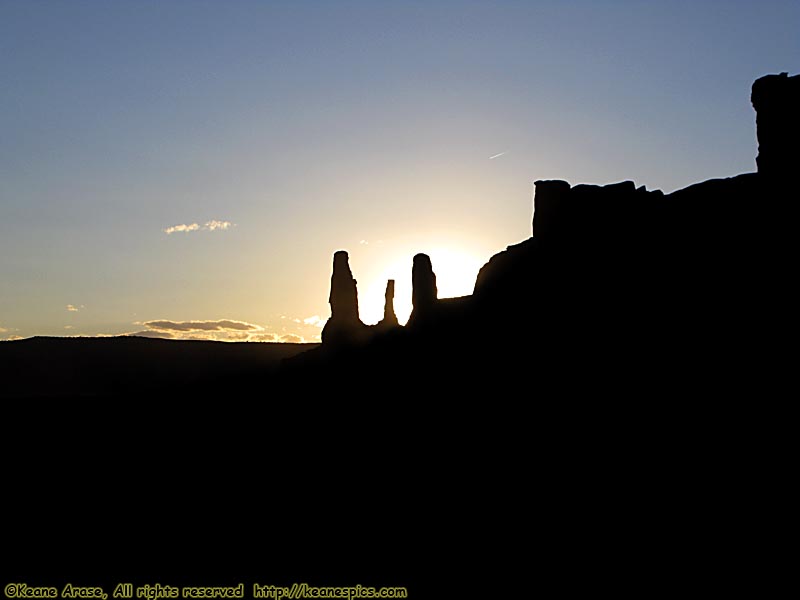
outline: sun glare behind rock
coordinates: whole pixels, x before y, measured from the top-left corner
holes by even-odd
[[[365,282],[364,291],[359,293],[359,304],[361,319],[368,324],[375,324],[383,318],[386,284],[389,279],[395,279],[395,292],[394,305],[397,318],[401,324],[405,324],[412,311],[412,286],[411,279],[413,254],[390,263],[378,277]],[[438,247],[428,250],[419,250],[430,256],[437,280],[438,298],[445,298],[472,294],[478,272],[487,261],[459,248]]]

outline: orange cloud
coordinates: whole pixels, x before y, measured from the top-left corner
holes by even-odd
[[[306,335],[288,332],[275,333],[259,325],[232,319],[175,321],[177,320],[159,319],[135,324],[143,328],[124,333],[73,334],[73,325],[64,325],[68,337],[139,337],[181,341],[195,340],[201,341],[269,343],[320,343],[320,334]],[[5,341],[21,340],[26,338],[10,333],[18,329],[4,327],[0,327],[0,340]],[[315,315],[306,319],[297,321],[302,324],[321,327],[325,322]]]
[[[263,342],[304,343],[308,341],[303,336],[292,333],[278,334],[268,331],[259,325],[231,319],[178,321],[162,319],[147,321],[142,324],[148,329],[133,332],[123,335],[180,340],[195,340],[237,342]],[[315,317],[305,320],[316,324],[320,317]],[[312,336],[313,341],[320,336]],[[303,323],[298,318],[297,323]]]
[[[253,331],[262,329],[259,326],[240,321],[230,320],[204,321],[183,321],[157,320],[143,323],[148,329],[160,330],[190,332],[188,331],[223,331],[227,330],[242,331]]]
[[[293,334],[286,334],[279,337],[279,341],[283,343],[303,343],[306,341],[301,336]]]
[[[278,336],[273,333],[257,333],[255,334],[250,334],[248,341],[257,342],[278,342]]]
[[[319,327],[323,327],[326,321],[326,320],[317,315],[312,316],[302,320],[307,325],[311,325]]]

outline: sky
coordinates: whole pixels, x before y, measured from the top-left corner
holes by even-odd
[[[358,284],[362,320],[375,324],[382,316],[385,279],[397,279],[395,306],[402,323],[410,312],[412,255],[430,253],[442,297],[470,294],[478,271],[492,255],[531,236],[533,182],[539,178],[601,184],[625,180],[668,192],[702,180],[755,171],[755,116],[748,99],[753,79],[768,73],[800,71],[800,4],[797,0],[587,1],[468,2],[438,1],[81,1],[0,0],[0,339],[52,336],[142,334],[159,337],[264,341],[317,341],[330,311],[327,303],[333,252],[346,249]]]

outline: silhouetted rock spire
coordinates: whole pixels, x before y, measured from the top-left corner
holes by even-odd
[[[789,77],[787,73],[767,75],[756,80],[752,86],[751,101],[756,112],[757,137],[759,144],[757,162],[759,173],[771,177],[783,177],[787,178],[796,174],[800,165],[800,110],[800,75]]]
[[[353,278],[349,263],[348,253],[344,251],[337,251],[334,255],[329,301],[331,308],[331,317],[327,322],[322,332],[322,340],[324,344],[330,344],[349,343],[357,341],[364,335],[365,327],[359,316],[357,286],[357,281]]]
[[[399,324],[394,308],[394,296],[395,280],[391,279],[387,281],[385,295],[384,316],[382,320],[378,323],[378,327],[383,329],[398,326]]]
[[[422,253],[414,255],[412,271],[412,300],[413,308],[408,325],[417,325],[428,320],[433,315],[437,303],[438,293],[436,282],[436,276],[433,271],[430,256]]]
[[[412,283],[413,287],[412,298],[412,303],[415,310],[425,311],[434,305],[438,297],[438,292],[436,282],[436,276],[433,271],[430,257],[425,254],[421,253],[414,256],[412,272]]]
[[[329,301],[332,312],[332,317],[354,321],[359,319],[358,311],[357,282],[353,277],[349,264],[349,257],[347,251],[338,251],[334,254],[333,269]]]

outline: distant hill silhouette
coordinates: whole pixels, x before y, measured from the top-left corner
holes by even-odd
[[[278,368],[282,359],[316,346],[312,344],[258,343],[165,340],[130,336],[93,338],[68,338],[40,337],[0,343],[0,362],[4,376],[0,397],[35,398],[86,398],[123,397],[133,399],[197,397],[250,391],[254,381],[262,381]]]

